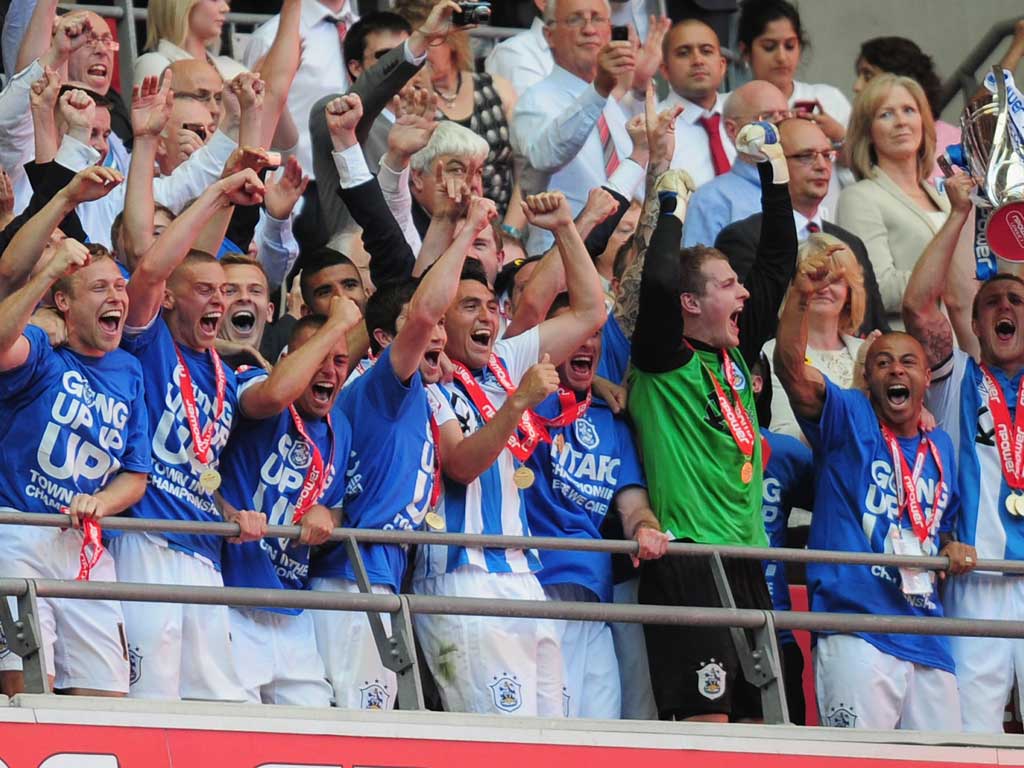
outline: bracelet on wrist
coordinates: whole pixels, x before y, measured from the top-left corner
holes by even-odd
[[[525,242],[525,233],[523,230],[506,223],[501,224],[501,230],[502,234],[507,235],[511,238],[520,242],[521,243]]]

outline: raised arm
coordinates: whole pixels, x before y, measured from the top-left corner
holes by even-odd
[[[25,363],[29,353],[29,341],[22,335],[36,307],[49,291],[54,282],[65,275],[70,274],[89,263],[90,255],[85,246],[69,238],[63,242],[51,260],[27,283],[0,302],[0,371],[8,371]]]
[[[970,216],[972,205],[970,198],[974,183],[969,175],[959,171],[945,182],[951,206],[950,215],[928,245],[915,265],[903,296],[903,316],[907,331],[921,343],[927,353],[930,366],[934,367],[949,358],[953,350],[953,332],[948,319],[940,308],[939,301],[945,291],[956,247],[963,228]]]
[[[779,322],[774,359],[774,372],[783,385],[793,410],[797,416],[812,421],[819,420],[825,401],[825,381],[821,372],[806,363],[806,354],[809,318],[808,311],[810,301],[816,292],[843,278],[843,271],[835,263],[831,255],[834,250],[839,250],[844,246],[835,246],[828,251],[809,258],[802,262],[792,285]]]
[[[56,121],[56,107],[62,80],[55,70],[46,67],[42,77],[31,85],[30,108],[34,135],[35,163],[47,163],[56,156],[59,145]]]
[[[5,296],[18,289],[23,285],[38,262],[54,231],[67,216],[81,203],[100,199],[121,183],[122,178],[119,172],[111,168],[92,166],[76,175],[70,184],[57,192],[45,206],[21,226],[0,257],[0,296]]]
[[[741,129],[736,142],[738,151],[756,157],[762,192],[762,209],[761,230],[756,257],[744,284],[751,294],[738,320],[741,353],[750,366],[756,361],[765,342],[774,335],[779,309],[794,273],[798,246],[788,185],[789,175],[781,144],[768,141],[766,128],[755,123]]]
[[[404,324],[390,347],[391,362],[396,375],[402,381],[406,381],[416,372],[436,326],[455,299],[463,264],[472,240],[498,215],[493,201],[478,197],[471,200],[467,214],[467,224],[441,257],[423,277],[410,302]]]
[[[298,143],[298,130],[286,108],[288,94],[300,63],[301,49],[300,25],[302,5],[301,0],[284,0],[279,16],[278,28],[270,49],[258,68],[258,75],[266,83],[266,95],[263,107],[262,131],[256,144],[265,148],[273,146],[282,149],[290,149]]]
[[[351,299],[337,296],[332,298],[327,322],[316,331],[299,349],[289,352],[272,370],[269,376],[245,389],[240,397],[240,406],[243,414],[249,419],[260,420],[279,414],[295,401],[307,387],[325,359],[350,328],[361,320],[359,309]]]
[[[589,336],[605,322],[604,294],[598,273],[575,226],[567,200],[561,192],[550,192],[530,196],[522,203],[523,211],[531,225],[551,231],[560,254],[570,301],[570,310],[539,324],[539,355],[547,355],[555,365],[560,364]]]
[[[247,205],[262,202],[263,184],[251,168],[246,168],[214,184],[178,217],[168,227],[140,259],[128,285],[129,307],[126,325],[132,327],[143,327],[149,324],[158,313],[163,298],[165,283],[175,269],[187,255],[204,226],[214,215],[236,204]]]

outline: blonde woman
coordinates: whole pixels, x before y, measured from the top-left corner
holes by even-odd
[[[219,54],[222,30],[231,5],[226,0],[150,0],[148,7],[146,52],[135,61],[134,84],[138,87],[146,76],[160,76],[171,63],[183,59],[199,59],[208,61],[219,73],[224,82],[229,82],[248,69],[236,60]],[[299,63],[300,51],[299,26],[302,0],[284,0],[279,28],[273,46],[257,69],[266,89],[263,105],[263,146],[284,150],[292,149],[298,141],[298,134],[292,118],[285,108],[287,94]],[[206,94],[192,94],[175,87],[176,97],[202,98]]]
[[[837,223],[863,239],[876,275],[889,322],[893,329],[904,328],[900,314],[903,294],[915,263],[948,216],[950,203],[929,179],[934,160],[935,144],[935,124],[925,93],[916,81],[908,77],[884,74],[872,78],[855,100],[846,141],[849,165],[859,181],[840,193]]]
[[[511,84],[503,78],[474,70],[473,57],[468,32],[453,26],[445,40],[439,45],[428,48],[426,65],[420,76],[422,84],[437,96],[437,106],[443,117],[472,130],[488,142],[490,149],[483,168],[483,194],[494,201],[507,224],[520,231],[525,225],[518,203],[518,192],[513,171],[513,159],[508,120],[515,107],[516,93]],[[397,0],[393,11],[404,17],[414,28],[421,26],[438,0]]]
[[[809,318],[807,348],[807,360],[838,386],[848,389],[854,385],[854,374],[858,351],[864,342],[854,335],[863,321],[866,304],[863,273],[855,255],[842,241],[832,235],[817,233],[812,235],[799,247],[798,263],[822,253],[830,253],[837,266],[844,271],[844,278],[813,295],[808,311]],[[771,413],[770,431],[804,439],[780,380],[772,372],[772,392]],[[772,360],[777,340],[772,339],[765,343],[762,353]]]

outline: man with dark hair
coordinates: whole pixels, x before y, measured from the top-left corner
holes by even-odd
[[[1024,500],[1024,472],[1017,449],[1021,435],[1024,358],[1024,282],[1013,274],[999,274],[979,286],[972,302],[972,339],[960,336],[957,349],[951,324],[939,308],[939,299],[945,290],[974,290],[973,265],[959,265],[954,258],[957,242],[974,208],[969,196],[975,184],[965,172],[946,179],[952,211],[915,266],[903,297],[903,315],[908,330],[923,344],[931,369],[932,383],[925,402],[939,423],[953,437],[959,474],[962,507],[955,538],[977,548],[977,558],[1024,560]],[[959,688],[963,730],[1002,732],[1004,708],[1015,680],[1024,685],[1024,640],[950,637]],[[957,618],[1024,620],[1024,585],[1018,577],[991,572],[975,572],[953,579],[943,594],[947,614]],[[975,342],[981,350],[976,360],[968,351]],[[970,297],[959,297],[965,307]]]
[[[393,49],[402,45],[412,33],[412,28],[408,21],[400,15],[386,11],[373,11],[363,16],[348,30],[343,43],[343,50],[346,67],[352,82],[356,82],[361,75],[376,64],[382,57]]]
[[[353,300],[361,310],[365,310],[367,295],[359,270],[349,258],[338,251],[325,247],[303,255],[301,266],[301,291],[307,311],[313,314],[323,314],[328,310],[332,298],[336,296],[344,296]]]
[[[25,513],[70,513],[74,532],[48,527],[7,526],[0,540],[0,577],[19,578],[117,580],[114,563],[101,544],[99,522],[105,517],[119,514],[142,498],[151,464],[141,367],[130,355],[118,349],[128,309],[125,282],[108,252],[98,245],[91,248],[66,238],[51,259],[23,286],[0,304],[0,507]],[[117,601],[39,600],[41,640],[51,685],[67,693],[122,697],[128,690],[129,675],[122,609]],[[53,349],[44,331],[27,324],[34,310],[50,291],[66,326],[67,342]],[[12,655],[0,657],[0,672],[6,692],[20,690],[20,659]]]
[[[357,528],[408,530],[419,528],[436,503],[441,488],[436,426],[425,386],[441,379],[440,357],[445,343],[444,315],[456,294],[458,279],[470,241],[498,215],[492,201],[474,196],[469,203],[468,225],[424,276],[407,303],[400,303],[408,288],[405,282],[393,291],[386,284],[379,289],[383,294],[368,311],[367,332],[380,354],[370,368],[343,392],[338,403],[353,427],[352,456],[345,512],[346,525]],[[364,613],[322,612],[314,616],[317,642],[338,707],[392,709],[397,691],[395,675],[384,667]],[[398,593],[406,568],[406,549],[395,545],[360,545],[359,550],[375,593]],[[360,591],[344,547],[335,545],[314,558],[311,568],[313,589],[348,592]]]

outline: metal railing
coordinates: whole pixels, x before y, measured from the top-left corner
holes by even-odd
[[[949,78],[944,82],[940,93],[938,114],[942,112],[960,92],[966,104],[979,89],[980,84],[976,77],[977,69],[988,63],[993,53],[1006,38],[1013,35],[1015,23],[1019,17],[1013,18],[995,23],[967,55]]]
[[[19,618],[12,618],[6,600],[0,600],[0,618],[10,649],[23,658],[27,691],[48,692],[36,601],[40,598],[90,599],[366,612],[383,665],[397,674],[399,706],[403,709],[423,709],[424,701],[412,630],[413,614],[443,614],[720,627],[730,628],[746,679],[760,689],[766,723],[789,722],[775,632],[780,629],[848,633],[860,632],[1024,638],[1024,622],[737,609],[723,566],[723,558],[947,569],[950,563],[946,557],[920,557],[818,550],[759,548],[678,543],[669,544],[667,556],[698,556],[710,558],[722,608],[488,599],[373,593],[357,544],[378,543],[570,550],[627,554],[637,554],[637,542],[540,537],[520,537],[337,528],[329,540],[345,544],[361,593],[344,593],[268,589],[0,578],[0,595],[18,599]],[[138,519],[113,517],[103,521],[104,528],[110,531],[238,536],[237,524]],[[67,527],[69,519],[66,515],[0,512],[0,524]],[[1015,574],[1024,573],[1024,562],[981,559],[978,570]],[[302,530],[297,526],[269,526],[266,538],[298,539]],[[392,635],[386,634],[381,613],[391,614]],[[751,647],[744,629],[753,631],[754,641]]]

